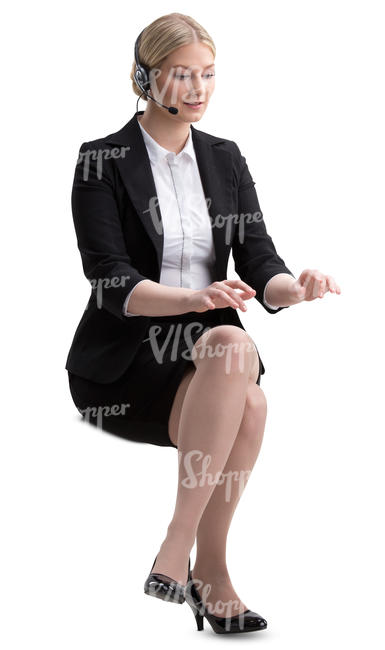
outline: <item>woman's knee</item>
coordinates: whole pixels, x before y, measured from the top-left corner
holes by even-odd
[[[224,359],[226,363],[226,367],[228,371],[231,369],[245,371],[251,373],[258,363],[257,379],[259,368],[259,357],[254,342],[245,330],[237,326],[231,325],[218,325],[204,332],[196,342],[192,349],[191,358],[197,368],[200,363],[215,359]]]

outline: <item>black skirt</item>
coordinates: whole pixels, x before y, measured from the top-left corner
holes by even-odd
[[[168,421],[176,392],[185,372],[188,367],[196,368],[190,354],[192,347],[204,331],[220,324],[219,310],[209,310],[203,313],[191,312],[179,315],[163,317],[152,317],[143,339],[131,364],[121,377],[109,384],[102,384],[83,378],[68,371],[69,386],[73,401],[85,420],[106,431],[132,441],[176,448],[169,436]],[[261,369],[256,383],[260,385]]]

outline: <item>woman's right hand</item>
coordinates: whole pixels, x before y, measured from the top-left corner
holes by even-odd
[[[232,280],[215,281],[207,287],[200,290],[196,290],[188,296],[189,311],[194,311],[199,313],[218,308],[225,308],[230,306],[236,309],[240,307],[243,311],[248,311],[244,301],[254,297],[255,295],[255,290],[244,282],[238,279]],[[241,290],[241,293],[237,293],[236,288]]]

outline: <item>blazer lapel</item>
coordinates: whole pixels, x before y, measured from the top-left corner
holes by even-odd
[[[160,278],[164,242],[161,213],[149,157],[137,117],[145,111],[138,111],[122,129],[106,138],[106,143],[130,148],[116,152],[116,156],[111,152],[119,171],[125,188],[135,209],[155,247]],[[224,140],[198,130],[191,125],[193,143],[199,171],[213,230],[213,238],[216,258],[215,263],[215,280],[223,280],[226,276],[227,258],[226,247],[230,246],[234,223],[231,219],[232,199],[232,176],[233,170],[231,153],[214,145],[224,142]]]

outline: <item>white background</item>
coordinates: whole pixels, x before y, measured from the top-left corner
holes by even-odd
[[[232,643],[253,642],[276,649],[384,648],[383,474],[384,460],[383,304],[384,136],[384,50],[382,2],[301,1],[138,3],[94,1],[14,3],[3,16],[2,190],[3,220],[2,352],[3,396],[1,447],[1,646],[7,649],[37,647],[41,650],[125,649],[130,643],[211,644],[216,636],[207,622],[199,635],[189,606],[176,607],[145,595],[142,589],[173,513],[177,480],[177,450],[128,442],[82,423],[70,396],[65,363],[73,335],[89,296],[90,284],[84,277],[72,222],[70,196],[79,144],[119,130],[136,112],[136,99],[129,79],[135,38],[155,18],[175,10],[192,16],[208,30],[216,44],[216,91],[198,129],[237,141],[253,176],[268,230],[279,253],[297,278],[305,267],[333,275],[343,291],[269,315],[254,299],[241,319],[256,342],[267,371],[260,382],[268,401],[268,415],[261,453],[235,515],[228,539],[228,564],[233,585],[244,602],[267,619],[269,628],[255,636],[232,637]],[[231,259],[228,277],[235,277]]]

